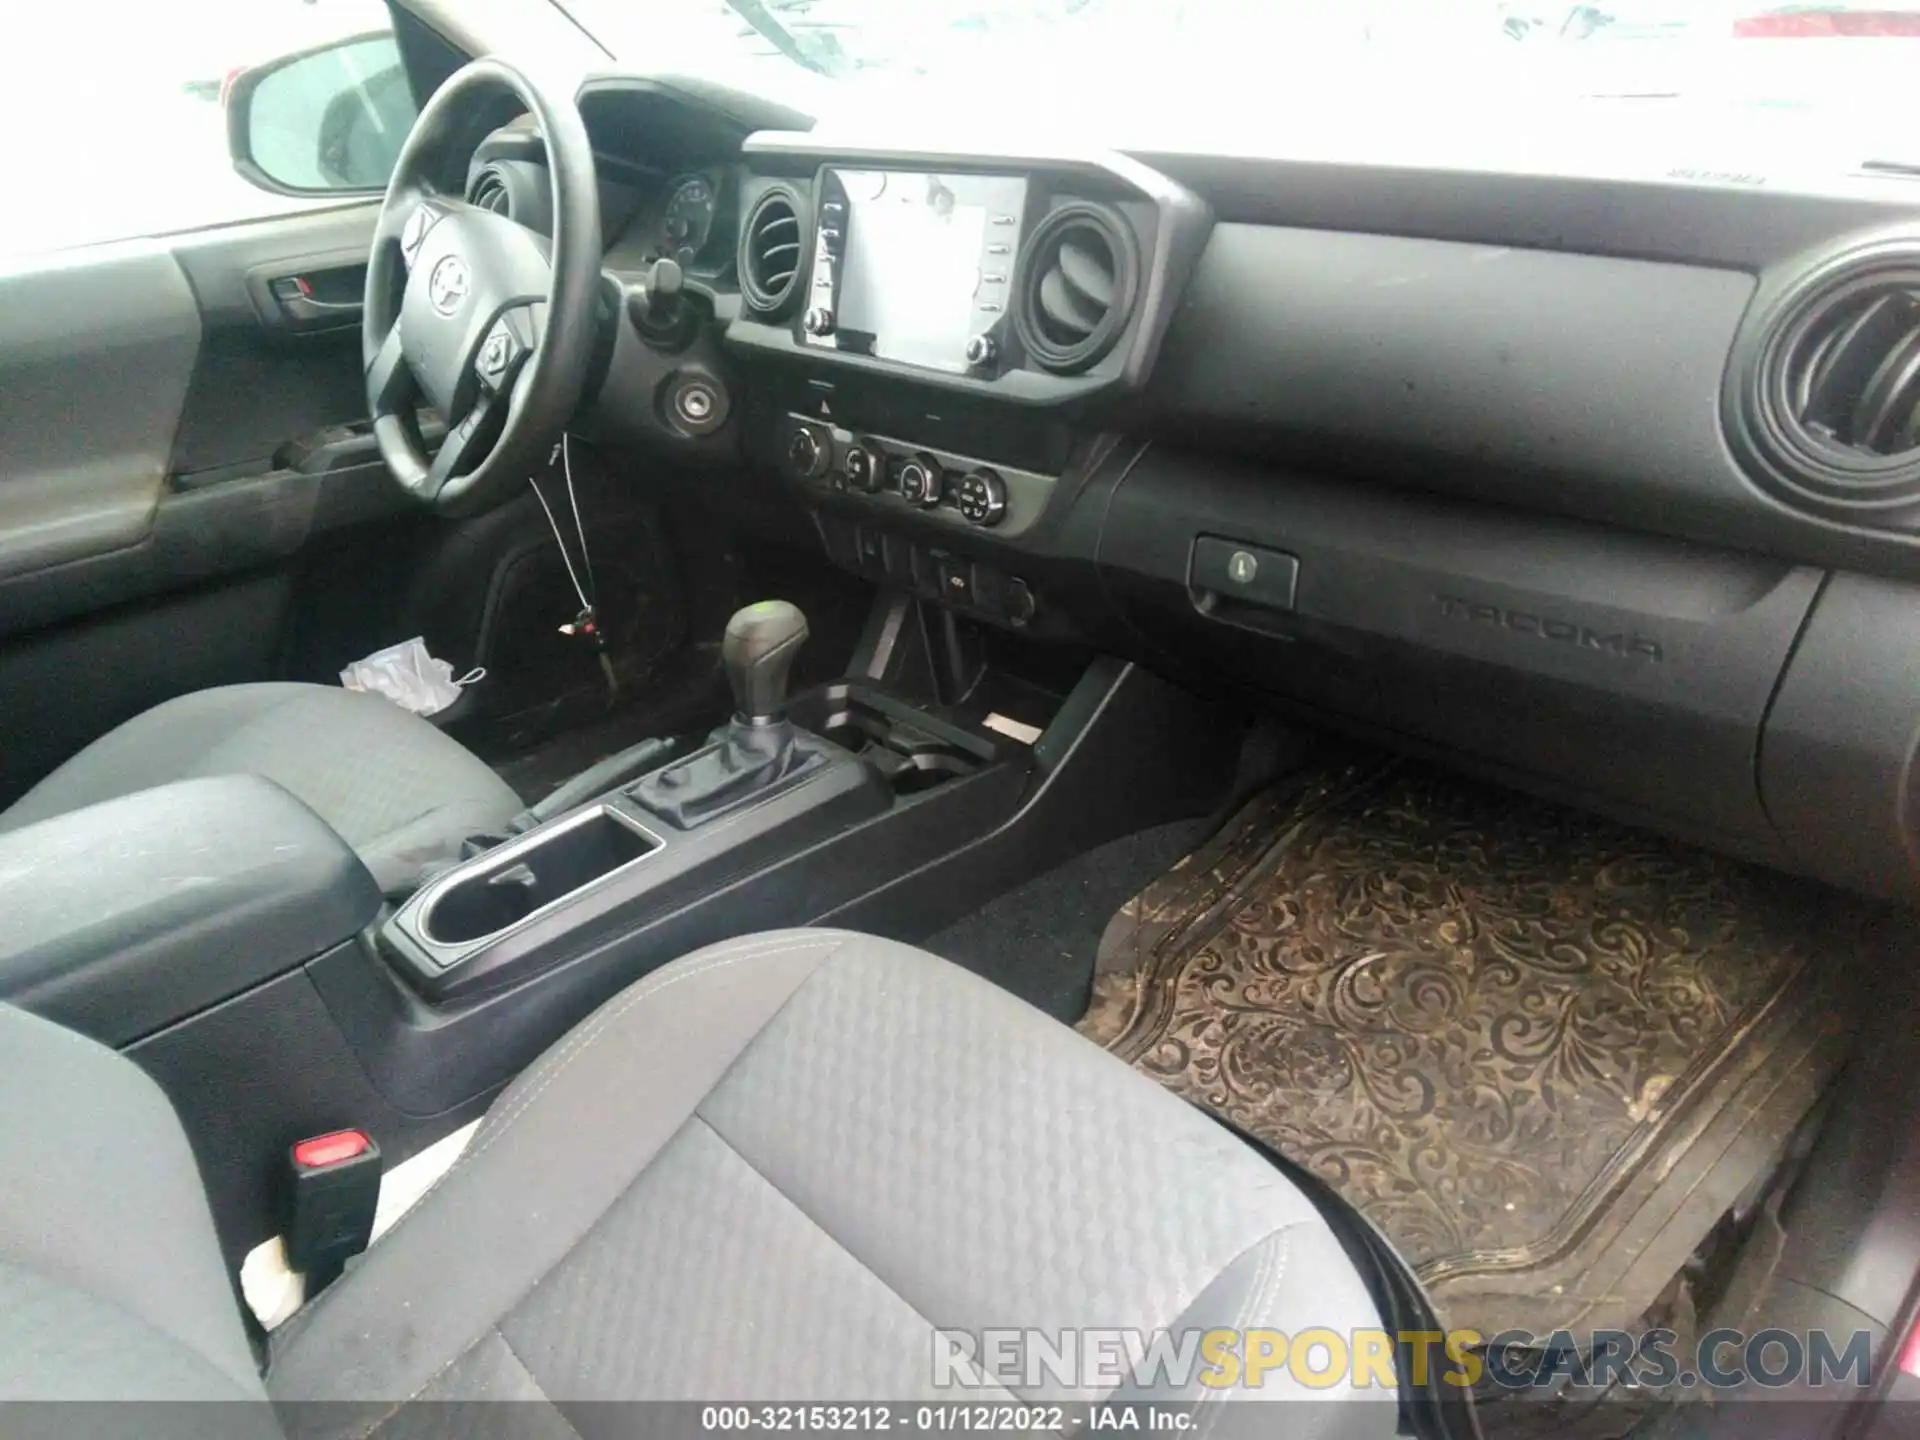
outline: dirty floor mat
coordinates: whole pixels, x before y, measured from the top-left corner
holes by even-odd
[[[1127,904],[1102,936],[1093,1003],[1079,1028],[1140,1069],[1321,1174],[1383,1230],[1425,1281],[1444,1324],[1494,1333],[1625,1326],[1640,1318],[1741,1192],[1764,1177],[1842,1059],[1847,1028],[1842,992],[1856,933],[1842,903],[1815,888],[1568,810],[1401,761],[1360,760],[1298,775],[1252,802],[1207,845]]]

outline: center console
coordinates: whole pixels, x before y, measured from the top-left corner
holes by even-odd
[[[367,1130],[394,1164],[466,1122],[571,1027],[639,977],[703,945],[755,931],[824,923],[917,939],[1103,840],[1212,805],[1233,763],[1232,724],[1198,700],[1118,661],[959,630],[951,613],[896,593],[880,600],[841,680],[788,696],[786,674],[807,630],[797,609],[773,601],[737,613],[722,643],[736,714],[707,738],[662,746],[648,773],[609,779],[603,792],[565,786],[569,809],[528,811],[525,833],[474,840],[475,854],[436,875],[394,909],[347,845],[285,791],[251,777],[185,782],[43,822],[3,838],[18,863],[0,870],[13,927],[0,947],[0,995],[120,1046],[162,1084],[192,1137],[231,1263],[275,1232],[283,1159],[292,1142],[346,1127]]]
[[[629,935],[766,865],[887,810],[890,773],[829,739],[798,727],[787,715],[786,677],[808,627],[792,605],[768,601],[739,611],[728,625],[722,652],[735,701],[735,718],[708,744],[429,881],[384,925],[380,945],[415,991],[440,1004],[493,993],[592,953],[611,936]]]

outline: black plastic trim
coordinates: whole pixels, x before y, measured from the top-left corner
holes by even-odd
[[[1920,585],[1847,574],[1834,575],[1812,611],[1769,714],[1760,755],[1760,780],[1769,815],[1791,848],[1798,867],[1837,884],[1911,903],[1920,898],[1920,678]]]

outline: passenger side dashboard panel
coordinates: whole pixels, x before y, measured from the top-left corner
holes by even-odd
[[[1385,491],[1159,448],[1143,457],[1114,495],[1099,546],[1109,594],[1165,665],[1229,676],[1287,700],[1427,746],[1439,746],[1518,782],[1759,858],[1782,860],[1754,782],[1754,756],[1770,697],[1822,578],[1816,568],[1432,497]],[[1263,592],[1258,582],[1282,560],[1293,562],[1287,585]],[[1207,577],[1200,568],[1213,550],[1226,551],[1225,577]]]

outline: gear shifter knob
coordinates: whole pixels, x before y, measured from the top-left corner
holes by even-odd
[[[783,718],[791,667],[809,633],[806,619],[797,607],[785,601],[764,601],[739,609],[727,623],[722,646],[722,659],[732,691],[737,718],[751,724],[769,723]]]

